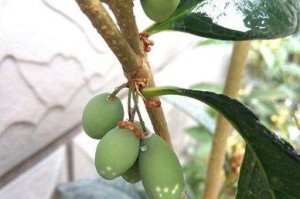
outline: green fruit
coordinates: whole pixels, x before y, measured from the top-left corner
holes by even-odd
[[[177,7],[180,2],[180,0],[141,0],[141,4],[143,8],[144,11],[148,17],[154,21],[159,22],[166,20],[176,9]]]
[[[139,171],[138,162],[139,161],[136,161],[131,168],[126,171],[122,176],[123,179],[130,183],[136,183],[140,181],[141,180]]]
[[[88,102],[84,109],[82,117],[82,122],[83,128],[87,135],[93,138],[97,139],[101,139],[106,133],[117,125],[119,121],[123,120],[124,114],[124,110],[121,102],[119,98],[115,97],[111,99],[107,97],[109,97],[110,93],[104,93],[95,96]]]
[[[108,132],[102,139],[99,143],[96,150],[95,159],[95,164],[97,171],[99,175],[106,179],[110,180],[115,178],[125,173],[135,162],[137,158],[139,151],[140,140],[135,135],[131,130],[125,128],[121,129],[117,127]]]
[[[179,199],[183,197],[184,191],[184,182],[182,169],[179,160],[174,152],[167,144],[162,138],[152,133],[148,138],[143,139],[141,142],[139,157],[138,156],[139,164],[139,168],[142,182],[146,191],[152,199],[157,199],[161,198],[166,199]]]

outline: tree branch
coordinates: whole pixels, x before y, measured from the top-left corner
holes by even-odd
[[[119,30],[102,4],[99,0],[76,0],[76,1],[81,9],[86,15],[90,20],[98,32],[104,39],[107,44],[114,53],[122,65],[123,69],[126,73],[133,73],[137,71],[140,67],[141,63],[137,56],[124,38]]]
[[[212,147],[210,154],[210,157],[208,165],[208,169],[206,175],[206,183],[204,193],[204,199],[217,199],[220,192],[221,185],[222,181],[222,174],[225,158],[227,139],[229,136],[230,131],[232,127],[230,124],[223,116],[219,115],[217,119],[217,123],[213,140]],[[250,47],[250,41],[243,41],[241,42],[235,42],[230,63],[228,69],[224,91],[223,93],[228,96],[237,97],[246,64],[248,54]]]
[[[76,1],[81,9],[88,17],[98,32],[104,39],[110,48],[115,54],[122,65],[125,76],[130,80],[134,78],[146,78],[146,87],[154,87],[155,85],[152,73],[146,55],[143,50],[140,40],[137,27],[133,13],[133,4],[132,0],[104,0],[111,8],[115,14],[122,32],[119,30],[99,0],[76,0]],[[171,147],[171,141],[164,114],[162,108],[150,108],[146,106],[147,111],[156,134],[160,135]],[[159,100],[158,98],[154,98],[155,100]]]
[[[134,5],[132,0],[106,0],[106,2],[110,7],[114,14],[116,18],[118,25],[119,26],[124,38],[125,38],[131,47],[137,55],[142,57],[146,55],[145,54],[139,38],[139,33],[133,11],[133,7]]]

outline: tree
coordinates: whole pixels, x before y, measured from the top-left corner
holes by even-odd
[[[295,0],[282,1],[274,0],[252,2],[248,1],[204,1],[199,0],[181,1],[175,10],[165,2],[155,3],[150,0],[141,2],[146,13],[150,18],[158,21],[140,34],[136,24],[133,9],[133,0],[76,0],[80,8],[88,17],[94,26],[121,63],[124,73],[129,81],[120,88],[129,87],[129,101],[133,95],[133,107],[129,114],[129,120],[133,123],[135,113],[139,117],[143,131],[147,131],[138,108],[138,98],[142,97],[156,134],[163,138],[171,147],[171,142],[162,108],[160,108],[158,95],[179,95],[189,97],[203,102],[219,111],[236,129],[246,141],[246,150],[238,187],[237,198],[295,198],[300,197],[298,189],[300,182],[300,157],[289,143],[276,135],[262,124],[260,122],[256,115],[240,102],[227,96],[235,97],[238,90],[249,47],[249,42],[243,40],[264,39],[270,39],[288,36],[298,30],[299,20],[299,3]],[[217,94],[210,92],[192,90],[174,87],[156,87],[147,57],[152,43],[148,37],[165,30],[182,31],[200,36],[223,40],[231,40],[236,41],[225,87],[224,95]],[[204,198],[218,198],[220,180],[219,176],[224,162],[225,148],[229,126],[225,120],[219,117],[213,145],[207,177],[207,181]],[[115,24],[103,4],[108,4],[118,24]],[[170,15],[166,16],[155,10],[165,6],[166,13],[170,10]],[[134,130],[134,124],[128,123],[124,127]],[[172,1],[177,6],[176,1]]]

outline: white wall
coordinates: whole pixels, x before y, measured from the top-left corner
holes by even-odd
[[[1,0],[0,5],[0,160],[0,176],[27,158],[32,154],[62,134],[68,129],[80,121],[82,110],[87,100],[100,91],[109,91],[125,81],[119,64],[104,42],[91,25],[87,18],[83,15],[74,1],[66,0],[29,0],[25,1],[13,0]],[[154,71],[158,71],[155,77],[158,85],[175,85],[183,87],[187,87],[194,83],[205,81],[220,81],[224,80],[223,69],[231,49],[227,46],[219,47],[219,52],[216,47],[194,48],[199,38],[191,35],[180,33],[169,33],[165,32],[152,37],[155,43],[153,49],[149,55],[149,59]],[[49,158],[47,163],[41,164],[34,168],[34,172],[28,171],[26,178],[20,178],[0,190],[0,198],[38,199],[47,198],[57,182],[63,166],[64,152],[59,150]],[[182,148],[183,126],[177,127],[178,123],[185,123],[189,120],[181,113],[164,103],[169,124],[177,151],[179,154]],[[140,31],[152,22],[146,19],[138,4],[135,8]],[[76,140],[77,145],[83,147],[86,142],[90,142],[94,147],[96,142],[82,134],[83,139]],[[83,149],[92,157],[94,152],[89,149]],[[42,188],[36,185],[36,181],[43,184]],[[34,173],[34,178],[29,177]]]

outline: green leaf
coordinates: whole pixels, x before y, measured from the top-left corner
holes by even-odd
[[[291,95],[289,95],[290,92],[284,87],[274,87],[276,88],[269,87],[261,89],[262,88],[256,88],[251,91],[251,93],[245,97],[245,100],[249,100],[250,101],[251,99],[256,100],[263,100],[267,101],[282,100],[287,98]]]
[[[246,148],[244,159],[241,170],[238,186],[238,190],[236,199],[248,199],[259,198],[263,199],[268,198],[291,199],[299,198],[299,193],[295,192],[295,190],[299,189],[300,185],[299,183],[291,182],[287,178],[282,179],[275,176],[270,179],[267,179],[262,171],[259,166],[259,164],[256,160],[254,155],[252,155],[251,151],[247,146]],[[277,187],[277,189],[271,188],[269,187]],[[282,168],[282,170],[289,169],[287,168]],[[288,171],[292,173],[294,171]],[[271,184],[271,186],[268,185]]]
[[[300,66],[297,64],[287,64],[283,67],[282,68],[283,72],[284,72],[295,77],[300,78]]]
[[[272,194],[269,189],[268,183],[265,178],[259,167],[259,165],[257,164],[255,159],[248,147],[246,145],[246,148],[243,163],[241,168],[239,180],[238,185],[238,189],[236,198],[238,199],[240,198],[244,199],[263,198],[272,198]]]
[[[264,101],[260,100],[256,100],[254,99],[250,101],[249,105],[251,105],[252,109],[253,110],[259,113],[260,113],[261,116],[266,116],[269,120],[270,115],[272,115],[277,114],[277,110],[278,111],[275,103],[269,101],[269,102]]]
[[[145,30],[151,34],[166,30],[175,30],[189,33],[204,37],[225,40],[239,40],[262,39],[269,39],[273,38],[284,37],[298,31],[299,21],[299,1],[297,0],[242,0],[182,0],[175,12],[167,20],[153,25]]]
[[[288,37],[284,38],[282,42],[282,46],[285,48],[288,53],[293,54],[299,54],[300,52],[300,36],[299,34],[295,34],[295,35]]]
[[[300,155],[296,153],[292,146],[288,142],[281,138],[261,124],[259,120],[248,108],[238,101],[223,95],[210,92],[190,90],[174,87],[159,87],[157,88],[148,88],[143,90],[142,92],[145,97],[150,97],[162,95],[181,95],[196,99],[210,105],[224,115],[231,123],[245,140],[247,145],[247,147],[253,157],[258,168],[262,175],[264,181],[257,180],[263,187],[265,182],[267,182],[267,189],[270,193],[270,198],[276,199],[295,198],[295,199],[300,198]],[[251,180],[256,180],[260,178],[254,178]]]
[[[185,132],[196,139],[198,144],[197,143],[197,147],[193,150],[196,150],[194,155],[197,157],[198,161],[202,160],[206,160],[208,159],[211,148],[212,140],[212,133],[207,131],[208,130],[202,127],[191,127],[193,128],[186,129]],[[197,169],[199,169],[198,166]]]
[[[148,199],[148,198],[144,190],[140,184],[134,185],[136,184],[130,184],[119,178],[109,181],[104,179],[100,177],[93,177],[95,176],[69,183],[64,183],[59,185],[57,189],[58,193],[59,199],[76,199],[107,198],[111,198],[134,199]]]
[[[195,127],[190,127],[186,129],[185,130],[186,133],[198,141],[202,142],[203,143],[211,143],[212,139],[212,132],[208,131],[205,127],[201,126],[193,126]]]

